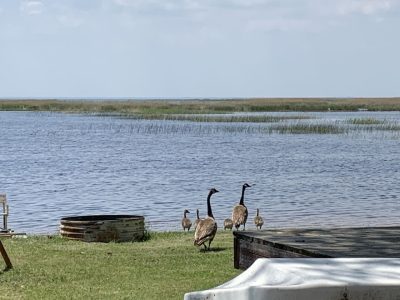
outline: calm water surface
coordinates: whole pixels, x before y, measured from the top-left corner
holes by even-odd
[[[153,230],[179,230],[184,208],[190,209],[192,220],[198,207],[202,216],[206,214],[206,199],[209,188],[215,187],[221,191],[212,198],[214,214],[221,228],[223,219],[230,216],[232,207],[239,201],[242,183],[257,184],[246,191],[245,202],[249,209],[249,228],[254,228],[252,221],[257,207],[265,219],[265,227],[352,226],[371,226],[400,225],[400,138],[398,132],[373,131],[350,134],[272,134],[231,130],[239,124],[131,120],[118,118],[50,113],[18,112],[0,112],[0,193],[7,193],[10,207],[9,227],[19,232],[36,233],[52,233],[58,231],[59,219],[64,216],[94,214],[139,214],[145,216],[148,227]],[[400,122],[400,112],[384,113],[359,112],[355,113],[304,113],[315,118],[304,122],[336,122],[350,118],[369,117]],[[269,125],[247,124],[248,127]]]

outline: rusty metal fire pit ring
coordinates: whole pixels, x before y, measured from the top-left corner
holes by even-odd
[[[144,217],[135,215],[88,215],[84,216],[70,216],[61,218],[60,223],[60,235],[69,239],[78,240],[89,242],[109,242],[113,241],[118,242],[129,242],[142,240],[144,236]]]

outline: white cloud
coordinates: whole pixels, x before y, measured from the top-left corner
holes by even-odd
[[[20,11],[28,15],[35,15],[40,14],[43,12],[44,8],[44,4],[40,1],[22,1],[20,5]]]
[[[220,8],[224,9],[231,8],[252,8],[256,7],[263,6],[272,2],[271,0],[113,0],[114,4],[124,7],[129,7],[137,9],[147,9],[172,10],[199,10]]]
[[[231,0],[226,2],[230,2],[234,5],[248,7],[257,6],[265,4],[272,1],[258,0]]]
[[[122,9],[125,14],[139,13],[136,18],[144,17],[142,13],[146,14],[145,18],[152,17],[155,21],[157,17],[174,16],[181,18],[179,22],[186,22],[190,24],[197,23],[199,27],[204,26],[219,31],[222,27],[240,29],[253,32],[258,31],[264,32],[269,31],[320,31],[328,27],[343,23],[343,17],[350,21],[354,14],[362,15],[366,17],[372,17],[376,20],[383,21],[386,17],[385,13],[390,13],[399,4],[400,0],[334,0],[328,1],[322,0],[207,0],[110,0],[113,4]]]
[[[340,17],[350,17],[355,14],[378,17],[383,20],[386,13],[392,12],[393,9],[400,4],[400,0],[333,0],[329,1],[323,0],[215,0],[108,0],[116,6],[133,13],[144,12],[148,15],[164,16],[173,14],[180,17],[194,20],[200,15],[202,20],[208,21],[221,18],[226,18],[231,23],[235,22],[245,24],[250,23],[249,27],[258,28],[268,28],[280,30],[288,30],[297,28],[297,24],[305,28],[304,23],[334,24],[336,19],[341,21]]]
[[[155,33],[161,33],[171,32],[171,35],[189,31],[194,35],[204,31],[209,34],[216,33],[238,34],[252,32],[264,32],[279,31],[283,32],[296,31],[322,31],[329,27],[341,26],[346,22],[353,22],[354,14],[371,21],[382,22],[399,6],[400,0],[248,0],[107,0],[84,2],[80,0],[59,0],[55,1],[37,0],[21,0],[20,9],[26,15],[39,15],[45,10],[47,15],[63,26],[73,28],[90,25],[97,16],[108,16],[106,20],[110,20],[110,16],[115,17],[119,25],[128,30],[136,30],[141,22],[149,23]],[[167,17],[170,22],[167,26],[165,22]]]
[[[112,0],[116,6],[122,8],[125,15],[132,13],[145,12],[147,19],[149,14],[155,21],[157,17],[170,16],[178,16],[179,22],[183,22],[190,26],[196,23],[198,31],[192,27],[191,28],[194,32],[198,32],[206,30],[207,32],[228,30],[229,31],[288,31],[293,29],[306,28],[310,22],[304,16],[305,7],[292,0],[286,0],[282,2],[278,2],[275,0]],[[144,16],[140,14],[135,18]],[[307,2],[311,0],[303,0]]]
[[[184,3],[181,1],[176,1],[166,0],[162,1],[156,0],[114,0],[114,3],[120,6],[133,8],[134,9],[145,10],[149,9],[164,10],[170,10],[179,9],[183,7]]]
[[[347,15],[355,13],[358,13],[366,15],[372,15],[383,12],[389,11],[398,1],[388,0],[341,0],[338,5],[337,10],[340,15]]]
[[[121,6],[130,7],[138,7],[142,6],[146,4],[146,1],[142,0],[114,0],[114,3]],[[148,1],[148,3],[152,2],[154,1]]]

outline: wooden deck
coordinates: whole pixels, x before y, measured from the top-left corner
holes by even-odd
[[[307,229],[276,229],[257,231],[234,231],[234,268],[246,269],[258,258],[321,257],[400,257],[400,227],[368,227],[366,228],[345,228]]]

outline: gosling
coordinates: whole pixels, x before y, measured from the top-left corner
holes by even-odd
[[[183,230],[187,229],[187,231],[189,231],[191,227],[192,223],[190,219],[188,218],[187,218],[186,214],[189,213],[191,213],[186,209],[185,208],[184,213],[181,224],[182,224]]]
[[[231,230],[232,230],[233,226],[233,222],[232,219],[228,218],[224,220],[224,230],[228,229]]]
[[[262,217],[260,216],[259,215],[259,210],[257,207],[257,214],[255,218],[254,219],[254,223],[256,226],[256,228],[261,230],[262,225],[263,227],[264,222]]]

